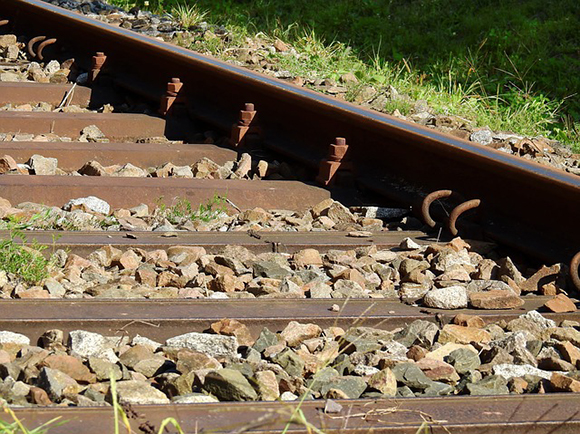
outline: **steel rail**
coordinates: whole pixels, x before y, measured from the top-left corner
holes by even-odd
[[[580,429],[580,394],[536,394],[529,395],[416,398],[391,398],[372,400],[337,400],[342,409],[339,413],[324,413],[325,401],[283,402],[245,402],[229,403],[225,409],[223,403],[190,405],[176,404],[170,406],[152,405],[133,406],[134,417],[131,422],[134,432],[143,432],[138,427],[146,422],[158,428],[164,418],[173,417],[180,423],[185,433],[211,432],[216,433],[243,433],[279,434],[298,408],[302,410],[305,420],[327,433],[368,433],[415,434],[420,431],[436,433],[471,434],[577,434]],[[58,416],[67,423],[50,429],[50,434],[67,434],[73,432],[81,432],[85,434],[100,434],[114,432],[113,411],[111,407],[76,408],[59,407],[55,408],[41,408],[15,409],[17,417],[21,418],[26,426],[37,426]],[[295,422],[290,424],[288,432],[312,432],[294,418]]]
[[[83,329],[104,334],[139,334],[153,339],[164,340],[170,337],[193,331],[201,332],[208,329],[211,324],[224,318],[236,319],[245,324],[256,338],[264,326],[279,332],[291,321],[319,324],[322,328],[335,325],[347,328],[355,324],[386,329],[402,327],[417,319],[447,323],[460,313],[479,316],[487,323],[517,318],[523,312],[540,308],[550,297],[526,297],[524,306],[517,310],[478,310],[474,309],[448,310],[424,308],[402,304],[399,300],[376,299],[224,299],[217,301],[213,299],[154,299],[156,309],[152,309],[152,300],[86,299],[77,300],[59,299],[45,299],[1,300],[0,307],[4,315],[0,320],[0,329],[25,334],[33,340],[37,339],[49,328],[58,328],[67,333],[72,330]],[[563,314],[545,313],[546,317],[556,321],[580,319],[580,313],[569,313]],[[331,308],[334,303],[339,306],[338,312]]]
[[[50,248],[43,251],[47,256],[57,247],[85,257],[104,245],[110,245],[120,249],[139,248],[146,250],[166,249],[176,245],[192,245],[204,247],[208,253],[220,253],[226,246],[237,245],[242,246],[255,253],[275,252],[282,253],[294,253],[302,249],[313,248],[322,253],[332,249],[344,250],[353,249],[363,246],[375,246],[379,249],[397,248],[407,236],[422,245],[437,242],[421,232],[409,231],[377,232],[366,238],[351,237],[348,232],[331,231],[311,232],[302,232],[254,231],[250,233],[242,231],[221,232],[217,231],[177,231],[169,234],[149,231],[133,231],[129,232],[113,231],[64,231],[42,230],[42,231],[25,231],[28,244],[44,245]],[[0,231],[0,239],[10,239],[10,231]],[[16,241],[22,241],[17,236]]]
[[[124,76],[131,76],[132,86],[155,98],[165,94],[166,84],[174,77],[180,77],[183,87],[178,94],[187,97],[190,111],[201,118],[228,129],[238,120],[238,111],[248,102],[253,102],[266,145],[306,162],[314,167],[326,156],[329,144],[338,136],[348,139],[350,161],[361,183],[385,195],[416,206],[427,193],[441,189],[457,191],[467,199],[480,199],[479,221],[485,234],[546,260],[569,262],[580,246],[580,231],[571,231],[580,219],[580,178],[427,128],[375,112],[175,46],[120,28],[111,26],[37,0],[0,0],[0,10],[20,32],[42,34],[59,39],[55,47],[67,51],[63,56],[73,55],[80,64],[88,65],[94,52],[105,52],[106,56],[102,72],[108,72],[120,82]]]

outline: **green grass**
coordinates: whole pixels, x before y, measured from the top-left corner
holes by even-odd
[[[0,241],[0,269],[8,273],[12,274],[26,282],[34,284],[39,283],[48,276],[50,268],[52,264],[50,260],[45,258],[41,253],[47,247],[37,244],[35,240],[30,247],[24,246],[18,243],[15,239],[20,238],[24,244],[27,240],[22,231],[13,228],[9,233],[9,238],[5,240]]]
[[[161,197],[157,202],[159,213],[171,223],[174,224],[182,223],[187,220],[209,222],[219,217],[221,214],[226,212],[226,205],[227,199],[216,194],[204,204],[199,204],[197,208],[192,205],[190,201],[184,198],[176,198],[171,206],[166,205]]]
[[[45,434],[52,428],[65,424],[67,421],[59,421],[60,417],[57,417],[33,429],[26,428],[23,423],[10,408],[3,406],[3,411],[11,417],[12,422],[8,422],[0,419],[0,434]]]
[[[344,72],[353,72],[359,80],[358,84],[349,86],[348,99],[356,101],[358,92],[367,85],[381,92],[391,85],[411,100],[389,100],[383,108],[391,112],[397,109],[403,114],[409,113],[415,100],[426,100],[434,112],[453,114],[469,119],[477,126],[488,126],[496,130],[507,130],[530,136],[541,135],[567,143],[580,152],[580,100],[576,94],[580,89],[580,3],[575,0],[508,0],[504,1],[476,0],[469,2],[453,0],[338,0],[331,2],[320,0],[295,0],[291,2],[279,0],[199,0],[185,3],[174,0],[137,0],[136,4],[158,12],[168,11],[185,23],[184,10],[197,22],[200,15],[211,23],[225,26],[232,32],[225,38],[205,36],[185,45],[195,50],[210,53],[227,60],[235,58],[235,47],[244,46],[246,37],[271,40],[278,38],[292,45],[302,55],[299,59],[279,53],[270,55],[269,61],[296,75],[337,80]],[[115,0],[124,7],[135,3],[130,0]]]

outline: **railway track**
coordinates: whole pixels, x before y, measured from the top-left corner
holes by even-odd
[[[0,141],[0,155],[9,155],[18,166],[0,178],[0,212],[19,231],[16,240],[33,247],[43,246],[61,262],[47,285],[37,286],[6,281],[0,302],[0,329],[16,333],[0,339],[2,390],[26,425],[36,426],[60,415],[67,423],[49,431],[100,433],[113,431],[108,383],[112,375],[98,371],[98,362],[119,370],[119,387],[135,382],[158,399],[125,399],[134,432],[153,432],[167,416],[179,420],[185,432],[267,432],[308,431],[312,425],[329,432],[466,432],[577,432],[580,424],[576,392],[580,391],[578,313],[546,308],[557,293],[568,293],[574,305],[579,263],[580,180],[576,177],[271,79],[35,0],[0,0],[0,34],[16,34],[28,49],[28,58],[4,62],[5,71],[20,67],[23,62],[56,60],[88,84],[0,82],[0,105],[13,107],[0,112],[0,132],[13,139]],[[441,289],[456,287],[470,309],[445,309],[423,302],[425,283]],[[160,199],[193,205],[206,204],[216,224],[161,212]],[[496,298],[475,300],[473,281],[495,282]],[[279,402],[209,403],[197,393],[185,393],[191,401],[179,401],[183,390],[210,393],[221,400],[258,400]],[[187,377],[183,367],[206,347],[202,369]],[[84,201],[62,209],[69,200],[95,196],[107,203],[105,212]],[[54,385],[63,379],[49,369],[62,370],[76,385],[66,393]],[[96,340],[97,354],[74,342],[81,337]],[[317,374],[336,372],[326,386],[315,387]],[[459,354],[467,360],[480,360],[471,370],[460,370]],[[127,360],[133,351],[149,364],[147,368]],[[505,373],[515,366],[531,366],[526,375]],[[176,337],[201,340],[194,344],[171,344]],[[320,269],[327,284],[305,276]],[[506,253],[530,269],[521,274]],[[452,343],[460,353],[438,355]],[[115,345],[102,344],[104,336],[116,336]],[[490,395],[511,392],[503,396],[433,396],[463,394]],[[459,239],[446,243],[457,234],[469,239],[469,247]],[[19,408],[25,402],[52,407]],[[421,371],[405,378],[422,359]],[[442,265],[446,259],[468,270]],[[1,233],[5,240],[14,236],[14,230]],[[543,316],[524,316],[539,309]],[[50,111],[33,111],[44,104]]]

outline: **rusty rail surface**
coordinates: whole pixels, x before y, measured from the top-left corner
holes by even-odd
[[[550,297],[526,297],[524,306],[519,310],[477,310],[473,309],[449,310],[423,308],[402,304],[398,300],[380,299],[351,299],[347,301],[336,299],[267,299],[267,310],[263,299],[233,299],[216,301],[211,299],[187,300],[164,299],[146,300],[87,299],[81,300],[54,299],[50,300],[2,300],[3,317],[0,321],[0,329],[26,334],[33,340],[38,339],[47,329],[56,327],[67,333],[72,330],[82,329],[108,335],[125,334],[132,336],[139,334],[153,339],[162,340],[184,333],[194,331],[201,332],[208,329],[212,323],[225,318],[236,319],[244,323],[256,339],[264,326],[274,330],[281,330],[291,321],[315,323],[322,327],[334,326],[347,327],[357,324],[364,326],[391,329],[404,326],[418,319],[448,323],[458,314],[479,315],[487,324],[502,320],[509,321],[520,316],[523,312],[540,308]],[[567,313],[563,314],[545,313],[545,317],[558,321],[566,320],[580,320],[580,313]],[[331,309],[333,303],[341,306],[338,311]]]
[[[246,402],[230,403],[225,410],[221,403],[207,404],[162,406],[158,405],[138,406],[133,407],[135,417],[130,421],[135,432],[144,432],[137,428],[146,422],[158,428],[163,418],[172,417],[178,419],[185,433],[243,433],[278,434],[284,430],[287,421],[292,418],[298,421],[294,412],[298,407],[303,412],[305,420],[317,426],[322,426],[325,433],[371,433],[415,434],[421,432],[463,434],[577,434],[580,429],[580,394],[547,394],[542,395],[528,395],[428,398],[401,398],[376,401],[370,400],[344,400],[336,401],[343,407],[339,413],[324,413],[325,401],[305,401],[301,404],[289,402]],[[113,411],[111,407],[87,408],[60,408],[42,409],[17,409],[16,414],[24,420],[25,425],[35,426],[59,416],[66,424],[50,429],[50,434],[67,434],[73,432],[81,432],[85,434],[100,434],[114,432]],[[295,422],[290,424],[288,432],[308,432],[303,424]]]
[[[229,245],[240,245],[255,253],[273,252],[284,253],[294,253],[307,248],[313,248],[323,253],[331,249],[346,250],[372,244],[379,249],[389,249],[398,247],[407,236],[420,245],[433,243],[437,240],[427,237],[423,232],[411,231],[378,232],[367,238],[350,237],[348,232],[331,231],[323,232],[296,232],[256,231],[251,232],[233,231],[229,232],[207,231],[192,232],[180,231],[169,234],[156,232],[134,231],[128,232],[106,231],[61,231],[44,230],[42,231],[26,231],[28,245],[34,243],[50,247],[42,252],[49,256],[54,248],[62,248],[76,254],[86,256],[104,245],[110,245],[121,249],[134,248],[141,248],[145,250],[165,249],[177,245],[192,245],[204,247],[208,253],[218,253]],[[8,239],[10,235],[8,231],[0,231],[0,239]]]
[[[357,174],[359,183],[388,197],[419,207],[422,197],[436,190],[446,189],[458,192],[468,200],[480,200],[476,215],[477,231],[483,235],[513,246],[544,260],[569,262],[580,247],[580,231],[571,231],[580,220],[580,178],[519,158],[341,101],[271,78],[120,28],[108,25],[36,0],[0,0],[0,13],[11,21],[3,30],[11,27],[35,37],[40,34],[58,40],[44,51],[63,57],[73,57],[90,70],[93,55],[97,63],[92,74],[110,74],[115,81],[158,101],[163,96],[187,98],[189,113],[227,130],[238,121],[239,109],[244,108],[238,129],[242,133],[258,123],[265,145],[318,169],[322,160],[332,163],[325,170],[331,173],[344,154],[352,171]],[[329,145],[338,135],[347,139],[337,143],[326,160]],[[466,215],[448,225],[460,231]],[[340,147],[348,143],[348,152]]]

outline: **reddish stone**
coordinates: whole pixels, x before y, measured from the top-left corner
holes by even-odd
[[[553,312],[558,313],[571,312],[575,312],[577,309],[575,303],[569,298],[563,294],[558,294],[558,295],[544,304],[545,307]]]
[[[482,309],[514,309],[523,305],[524,301],[512,292],[507,290],[490,290],[490,291],[470,293],[470,303],[472,307]]]
[[[253,345],[254,341],[250,332],[247,326],[236,320],[228,319],[222,319],[222,320],[215,322],[211,324],[211,329],[217,334],[231,336],[235,336],[239,344],[249,346]]]
[[[481,317],[475,315],[459,314],[453,318],[453,323],[457,325],[469,327],[482,328],[485,326],[485,323]]]
[[[54,354],[45,358],[42,362],[42,366],[43,366],[63,372],[75,380],[82,383],[96,383],[96,376],[77,358],[67,355],[60,355]]]

